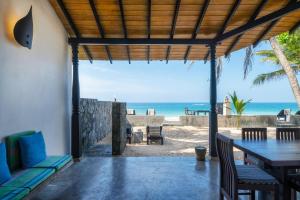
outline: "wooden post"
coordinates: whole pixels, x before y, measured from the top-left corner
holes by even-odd
[[[72,53],[73,73],[72,96],[72,115],[71,142],[72,142],[71,146],[73,159],[78,160],[82,156],[81,147],[80,131],[79,126],[79,109],[80,93],[79,78],[79,74],[78,70],[79,66],[78,51],[78,44],[73,42],[72,47]]]
[[[217,115],[216,111],[217,91],[216,69],[216,43],[215,45],[214,43],[210,45],[210,53],[211,57],[210,61],[211,61],[210,81],[210,106],[209,125],[209,149],[210,155],[211,157],[215,157],[217,156],[216,145],[216,134],[218,131]]]

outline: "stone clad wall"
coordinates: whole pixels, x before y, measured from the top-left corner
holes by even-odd
[[[275,115],[260,115],[258,116],[241,116],[241,127],[277,127],[278,123]],[[145,116],[131,115],[127,115],[127,119],[129,124],[133,126],[161,125],[166,122],[164,116]],[[184,126],[188,126],[209,127],[209,116],[179,116],[179,124]],[[232,115],[226,116],[218,115],[218,127],[237,127],[237,116]],[[300,116],[291,116],[291,120],[288,124],[296,126],[300,126]]]
[[[261,115],[259,116],[241,116],[241,122],[240,126],[243,127],[276,127],[277,125],[276,115]],[[182,125],[187,126],[191,126],[208,127],[209,125],[209,121],[208,116],[180,116],[180,121]],[[230,116],[220,116],[219,114],[218,119],[218,126],[221,127],[236,127],[237,125],[237,116],[232,115]],[[291,116],[291,120],[289,123],[295,126],[299,126],[300,124],[300,117],[298,116]]]
[[[130,125],[131,124],[133,126],[139,126],[156,125],[160,125],[165,121],[165,117],[163,116],[151,116],[133,115],[127,115],[127,119]]]
[[[95,99],[90,99],[80,98],[80,131],[82,140],[83,152],[96,143],[100,140],[107,136],[112,130],[112,102],[99,101]]]

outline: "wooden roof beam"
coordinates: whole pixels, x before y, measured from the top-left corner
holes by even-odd
[[[174,12],[171,28],[170,39],[173,39],[175,32],[176,24],[178,16],[180,5],[181,0],[176,0],[176,2]],[[168,63],[170,53],[171,49],[171,46],[168,46],[167,50],[166,59],[166,63]]]
[[[269,0],[262,0],[248,21],[248,23],[256,19],[256,18],[259,14],[264,6],[267,2]],[[225,53],[225,57],[229,57],[228,56],[232,50],[239,41],[243,35],[243,33],[239,35],[238,35],[235,40],[234,40],[226,51]]]
[[[79,37],[80,39],[81,35],[76,26],[64,3],[63,4],[63,0],[57,0],[57,2],[64,15],[72,30],[78,39]],[[93,61],[93,59],[91,53],[88,48],[88,47],[84,45],[83,47],[86,54],[91,64]]]
[[[224,22],[216,37],[217,38],[221,35],[223,34],[226,29],[226,28],[234,15],[237,9],[241,2],[241,0],[236,0],[232,7],[231,8],[231,9]],[[208,50],[208,51],[205,58],[205,63],[206,63],[209,57],[210,50]]]
[[[169,46],[176,45],[208,45],[212,43],[215,43],[216,41],[212,39],[173,39],[161,38],[163,39],[155,38],[148,39],[146,38],[126,38],[128,39],[122,38],[69,38],[69,43],[71,44],[76,43],[80,45],[132,45],[171,45]]]
[[[89,0],[89,3],[93,13],[96,23],[99,33],[103,39],[104,37],[105,39],[105,33],[102,25],[100,21],[100,17],[95,6],[94,0]],[[111,64],[112,64],[112,57],[108,46],[106,45],[105,44],[105,48],[107,55],[107,56]]]
[[[279,19],[272,21],[267,27],[259,36],[253,44],[254,49],[255,48],[265,36],[276,24],[279,20]],[[290,0],[288,4],[289,5],[297,2],[295,1],[297,0]]]
[[[124,11],[123,5],[123,1],[121,0],[119,0],[119,7],[121,15],[122,24],[122,28],[124,35],[125,39],[129,38],[128,37],[126,25]],[[126,45],[127,55],[129,64],[131,63],[130,52],[129,46]]]
[[[296,2],[288,5],[283,8],[280,9],[269,14],[254,20],[239,27],[225,33],[220,36],[221,37],[216,38],[217,41],[220,42],[229,38],[246,32],[261,25],[266,23],[271,22],[280,18],[290,13],[291,12],[298,10],[300,7],[300,2]]]
[[[205,0],[204,4],[201,9],[200,13],[195,26],[194,31],[192,35],[192,39],[196,39],[198,33],[199,33],[202,21],[203,21],[204,17],[210,2],[210,0]],[[184,63],[186,63],[191,49],[191,45],[190,47],[189,45],[185,53],[184,59]]]
[[[148,11],[147,18],[147,31],[148,39],[152,38],[151,37],[151,10],[152,4],[151,0],[148,0],[148,4],[147,7]],[[147,46],[147,61],[149,65],[150,62],[150,46]]]

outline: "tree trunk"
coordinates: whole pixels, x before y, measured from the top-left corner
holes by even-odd
[[[294,71],[291,66],[283,52],[280,47],[280,45],[277,41],[275,37],[273,37],[269,40],[273,49],[275,54],[279,60],[280,63],[287,76],[291,87],[294,95],[297,102],[298,107],[300,110],[300,89],[298,81]]]

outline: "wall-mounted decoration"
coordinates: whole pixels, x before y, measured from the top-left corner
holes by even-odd
[[[16,24],[14,28],[14,36],[16,41],[21,45],[28,48],[29,49],[31,49],[32,45],[33,33],[33,27],[32,10],[32,5],[27,15],[19,20]]]

